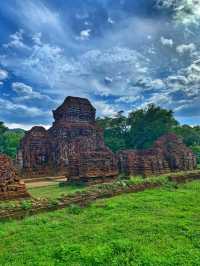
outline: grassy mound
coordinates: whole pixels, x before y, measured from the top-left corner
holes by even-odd
[[[148,190],[135,194],[126,194],[109,199],[100,200],[93,204],[89,207],[82,209],[74,205],[63,210],[38,215],[27,218],[21,221],[15,221],[0,223],[0,265],[49,265],[67,265],[71,266],[86,265],[153,265],[199,265],[200,259],[200,182],[195,181],[180,186],[177,190],[174,186],[166,186],[161,189]]]

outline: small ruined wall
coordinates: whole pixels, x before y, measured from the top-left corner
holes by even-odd
[[[146,176],[157,175],[167,173],[173,171],[184,171],[191,170],[195,169],[197,165],[196,158],[190,149],[184,145],[182,141],[174,134],[169,134],[163,136],[157,140],[151,149],[141,151],[133,150],[129,150],[121,151],[117,153],[118,161],[119,171],[128,175],[141,175]]]
[[[179,138],[174,134],[168,134],[159,138],[155,143],[153,149],[161,153],[166,160],[168,161],[169,167],[171,171],[183,171],[192,170],[196,168],[197,166],[197,162],[196,157],[193,153],[192,150],[185,145],[180,138]]]
[[[0,200],[12,199],[21,198],[25,198],[29,196],[29,195],[26,190],[25,185],[24,183],[20,181],[20,179],[17,175],[13,166],[12,162],[6,155],[0,154]]]
[[[153,150],[142,151],[130,150],[124,150],[126,151],[121,151],[117,154],[118,160],[118,164],[120,173],[124,173],[128,175],[141,175],[146,176],[157,175],[166,173],[170,172],[170,171],[168,163],[165,159],[161,154],[157,153]]]
[[[96,182],[105,181],[109,179],[115,178],[118,174],[118,170],[117,163],[116,159],[112,152],[108,150],[105,150],[101,152],[95,151],[88,151],[82,152],[77,156],[76,157],[71,159],[69,165],[69,171],[68,180],[70,181],[77,180],[85,182]]]

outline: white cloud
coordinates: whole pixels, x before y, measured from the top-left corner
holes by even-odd
[[[200,0],[157,0],[156,2],[156,6],[161,9],[165,9],[170,10],[174,12],[174,17],[177,22],[187,26],[193,24],[199,24],[200,22]]]
[[[15,49],[11,50],[7,55],[1,57],[1,62],[3,66],[7,66],[16,76],[24,77],[37,83],[39,86],[44,85],[50,87],[54,87],[58,79],[60,80],[62,75],[63,76],[70,71],[70,66],[72,65],[64,55],[63,50],[58,46],[54,46],[49,44],[42,41],[42,35],[39,33],[33,35],[33,43],[28,46],[29,48],[28,53],[19,55],[15,53]],[[75,67],[71,66],[72,70]]]
[[[172,39],[169,39],[162,36],[160,39],[161,42],[163,46],[173,47],[174,42],[173,41]]]
[[[112,94],[112,89],[108,87],[104,84],[103,84],[97,80],[95,79],[91,81],[91,85],[96,95],[97,94],[103,96],[108,96]]]
[[[45,5],[43,1],[28,1],[25,6],[21,1],[18,1],[18,6],[20,10],[15,10],[15,15],[17,15],[21,21],[23,27],[26,28],[28,27],[30,30],[34,32],[40,30],[38,29],[43,29],[47,27],[50,31],[53,30],[57,31],[58,34],[64,33],[63,31],[63,27],[61,19],[59,13],[55,12],[46,5]]]
[[[120,97],[114,101],[117,103],[133,103],[139,100],[141,100],[142,96],[138,95],[136,96],[124,96]]]
[[[18,97],[15,97],[15,101],[19,102],[21,101],[34,100],[32,99],[42,100],[53,101],[49,96],[39,93],[41,92],[34,91],[32,87],[21,82],[13,82],[12,84],[12,88],[18,95]]]
[[[19,82],[15,82],[13,83],[12,84],[12,89],[16,92],[20,94],[32,94],[33,92],[33,91],[32,87],[23,83]]]
[[[10,129],[16,129],[21,128],[19,129],[30,130],[34,125],[35,127],[35,124],[31,124],[15,123],[10,123],[6,122],[5,125]],[[47,129],[52,125],[41,124],[37,124],[37,126],[41,126]]]
[[[86,30],[82,30],[80,33],[80,36],[76,38],[78,39],[76,40],[89,40],[92,30],[90,29],[84,29]]]
[[[191,44],[182,44],[176,47],[176,51],[181,55],[184,55],[186,53],[192,54],[196,49],[196,45],[193,43],[189,43]]]
[[[42,33],[40,32],[36,33],[35,33],[32,38],[32,39],[35,44],[40,46],[41,44],[42,46],[42,40],[41,42],[42,37]]]
[[[97,115],[105,117],[103,116],[114,116],[117,112],[114,107],[110,104],[107,103],[103,101],[94,101],[93,103],[95,107],[98,111],[98,114]]]
[[[167,108],[172,104],[172,100],[170,94],[166,92],[167,93],[162,93],[162,94],[158,92],[153,93],[148,99],[145,99],[139,107],[142,108],[144,108],[149,104],[155,103],[153,104],[160,106],[165,106],[163,107]]]
[[[108,95],[112,94],[122,96],[126,93],[131,96],[132,92],[132,83],[139,79],[148,75],[148,67],[149,63],[148,59],[135,50],[123,47],[114,47],[111,49],[91,50],[79,56],[79,58],[69,58],[59,46],[53,46],[48,43],[43,42],[41,34],[39,33],[33,36],[33,43],[29,47],[30,54],[28,55],[17,57],[14,52],[1,60],[2,64],[7,66],[16,76],[24,76],[28,80],[32,80],[40,88],[45,87],[46,93],[52,93],[56,94],[60,97],[67,94],[73,95],[75,90],[81,96],[87,96],[91,94]],[[109,77],[109,81],[112,81],[112,87],[105,83],[105,77]]]
[[[6,70],[2,69],[0,69],[0,81],[2,81],[8,78],[8,72]]]
[[[172,76],[168,76],[166,79],[166,83],[168,88],[172,88],[176,90],[180,90],[180,88],[182,88],[183,86],[183,88],[188,84],[188,80],[185,76],[175,75],[170,75]]]
[[[165,85],[166,86],[164,81],[160,79],[157,79],[153,80],[149,82],[149,86],[159,91],[161,91],[164,87],[165,89]]]
[[[113,24],[115,24],[115,21],[110,17],[108,17],[108,23]]]
[[[2,99],[0,99],[0,111],[4,113],[9,113],[11,117],[14,111],[15,112],[22,115],[23,116],[25,115],[30,118],[34,118],[35,117],[44,115],[46,112],[38,108],[34,107],[26,106],[27,105],[17,104],[12,102],[8,100]]]
[[[15,33],[10,35],[10,42],[7,42],[9,43],[3,45],[3,47],[8,48],[14,48],[21,49],[19,48],[24,49],[24,48],[28,49],[28,45],[27,47],[24,43],[23,37],[23,33],[24,33],[22,29],[21,30]]]
[[[199,24],[200,20],[200,0],[182,0],[180,4],[179,3],[176,9],[176,19],[186,25],[193,24]]]

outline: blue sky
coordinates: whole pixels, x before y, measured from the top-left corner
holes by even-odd
[[[192,125],[200,124],[200,43],[200,0],[57,0],[7,0],[1,1],[0,14],[0,119],[11,127],[21,127],[27,129],[34,125],[43,125],[47,127],[52,123],[52,117],[51,110],[55,108],[69,95],[84,97],[88,97],[96,108],[99,116],[114,115],[118,110],[123,110],[127,113],[131,110],[144,107],[150,102],[173,110],[177,119],[182,123],[187,123]]]

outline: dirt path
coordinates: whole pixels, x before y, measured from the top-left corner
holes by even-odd
[[[26,186],[28,189],[31,188],[35,188],[49,186],[58,184],[58,183],[66,180],[67,179],[63,176],[59,176],[61,177],[46,177],[35,179],[37,178],[29,179],[24,179],[23,181],[25,182]]]

